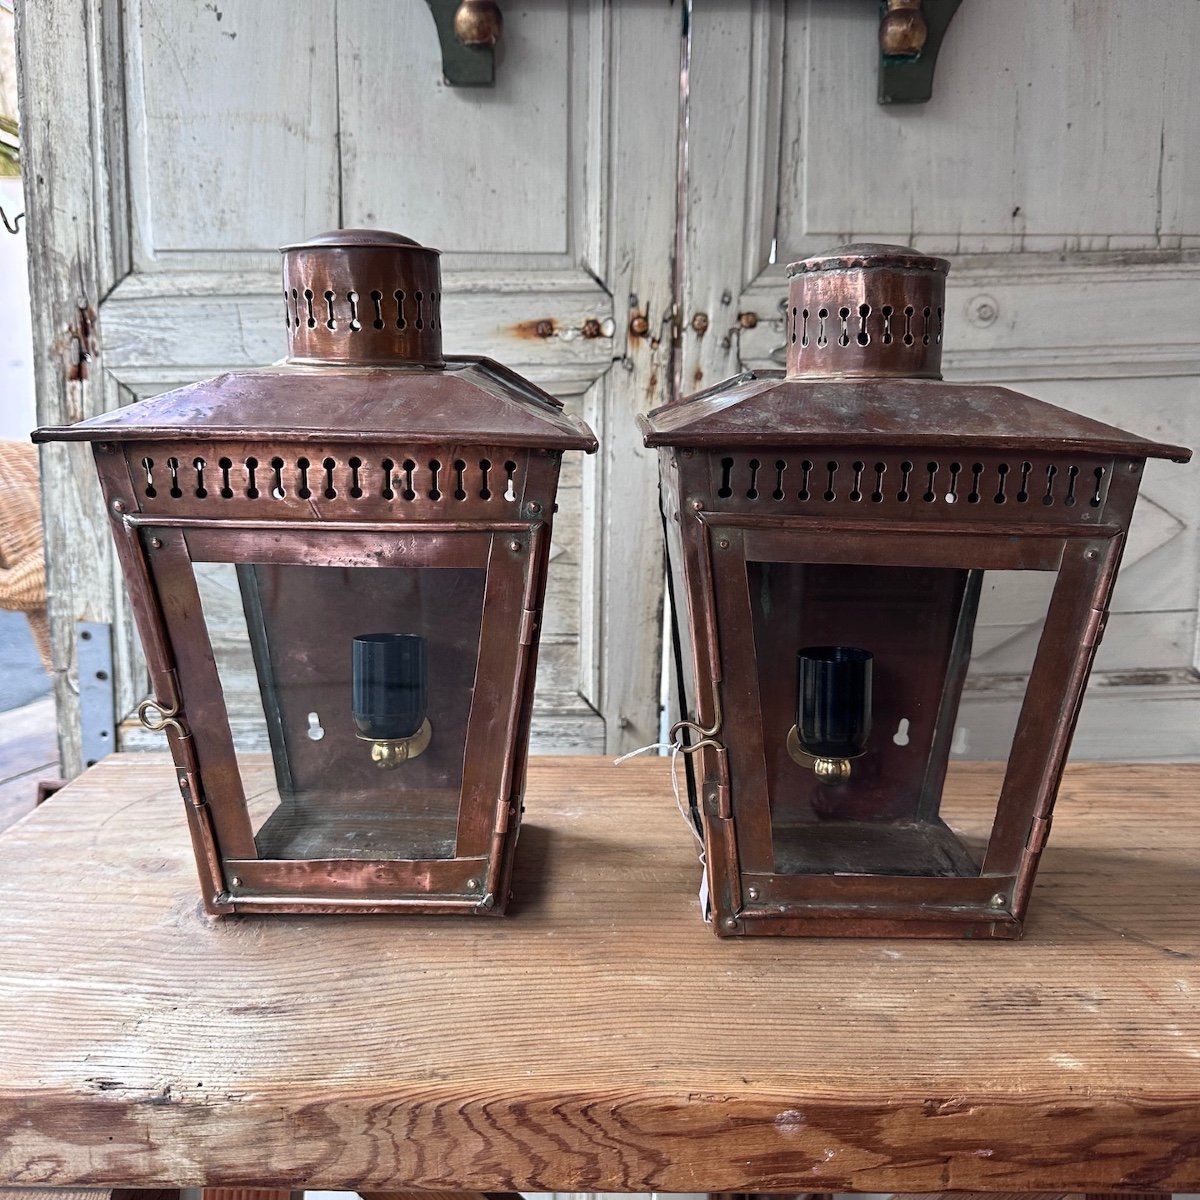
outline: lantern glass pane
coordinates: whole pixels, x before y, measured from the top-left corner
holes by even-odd
[[[197,563],[196,577],[260,859],[444,860],[455,856],[466,739],[475,682],[486,572],[480,568],[416,568]]]
[[[747,563],[763,731],[763,761],[770,804],[774,871],[783,874],[846,874],[971,877],[980,874],[1020,710],[1057,576],[1055,572],[751,561]],[[963,762],[992,759],[992,767],[963,769]]]

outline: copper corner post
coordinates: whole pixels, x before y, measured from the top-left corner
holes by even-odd
[[[194,843],[205,903],[214,913],[329,912],[501,913],[506,903],[521,811],[540,627],[559,467],[564,450],[595,451],[596,439],[559,401],[490,359],[443,356],[438,253],[393,233],[343,229],[284,250],[283,307],[289,357],[277,365],[219,376],[66,428],[38,430],[37,440],[91,441],[150,673],[152,696],[138,711],[145,725],[167,734]]]
[[[947,262],[902,246],[848,245],[789,266],[786,372],[749,372],[641,419],[646,445],[659,449],[662,506],[679,643],[681,713],[672,735],[685,752],[693,817],[704,836],[712,926],[720,936],[768,934],[1008,938],[1019,936],[1087,679],[1099,641],[1144,463],[1151,456],[1187,462],[1190,450],[1149,441],[1002,387],[941,382]],[[991,774],[959,772],[975,663],[991,649],[981,615],[1010,603],[1015,595],[1042,621],[1009,706],[1012,728]]]

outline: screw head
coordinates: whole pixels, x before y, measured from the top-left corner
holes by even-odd
[[[111,507],[113,512],[120,514],[126,512],[126,505],[124,501],[119,499],[117,499],[112,502]]]
[[[541,503],[534,501],[529,504],[528,508],[531,513],[539,513],[542,511],[542,507]]]
[[[551,320],[543,319],[536,322],[535,328],[535,332],[538,337],[548,338],[554,335],[554,324]]]
[[[730,545],[729,539],[724,538],[720,539],[718,544],[720,549],[728,549]]]
[[[1129,473],[1137,473],[1140,469],[1140,464],[1136,462],[1132,462],[1128,464],[1127,469]]]
[[[1095,549],[1090,549],[1085,552],[1085,558],[1093,561],[1099,558],[1099,552]]]
[[[522,549],[522,542],[519,540],[514,538],[509,543],[509,549],[512,551],[517,552]]]
[[[705,333],[709,326],[709,318],[707,313],[701,312],[697,312],[693,317],[691,323],[692,328],[696,333],[701,334]]]
[[[1006,903],[1006,896],[1002,893],[996,893],[991,898],[989,902],[990,906],[994,908],[1003,908]]]
[[[629,329],[630,334],[636,337],[643,337],[649,332],[649,323],[647,317],[641,314],[637,314],[630,320]]]
[[[243,881],[239,876],[233,876],[230,881],[232,887],[242,887]]]
[[[163,547],[163,543],[161,539],[157,537],[153,537],[150,541],[151,548],[160,549]]]
[[[725,928],[728,930],[736,930],[737,926],[737,919],[731,916],[724,919],[723,923]]]
[[[739,314],[739,325],[745,329],[752,329],[756,327],[758,323],[758,314],[755,312],[744,312]]]
[[[759,898],[759,890],[755,887],[751,887],[747,889],[747,896],[750,901],[757,901]]]
[[[703,501],[697,498],[690,501],[690,507],[696,511],[701,511],[704,507]]]
[[[469,878],[466,882],[466,888],[470,891],[477,891],[480,885],[478,879],[474,878]]]

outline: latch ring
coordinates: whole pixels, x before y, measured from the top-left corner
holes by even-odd
[[[149,698],[139,704],[136,711],[139,722],[147,729],[153,732],[163,732],[172,727],[180,738],[190,738],[190,733],[186,726],[178,716],[179,710],[177,705],[166,705],[154,698]]]

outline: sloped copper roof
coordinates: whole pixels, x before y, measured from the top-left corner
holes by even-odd
[[[445,367],[348,367],[286,363],[220,375],[69,426],[37,429],[34,441],[115,441],[176,439],[183,433],[195,440],[282,438],[297,441],[402,439],[413,444],[476,441],[490,445],[596,451],[597,441],[585,423],[564,411],[562,403],[497,362],[479,357],[447,358]]]
[[[1152,441],[1004,387],[908,379],[786,379],[781,371],[744,373],[694,396],[639,417],[647,446],[736,447],[807,445],[954,446],[1003,449],[1090,450],[1139,458],[1164,458],[1183,463],[1192,458],[1187,447]]]

